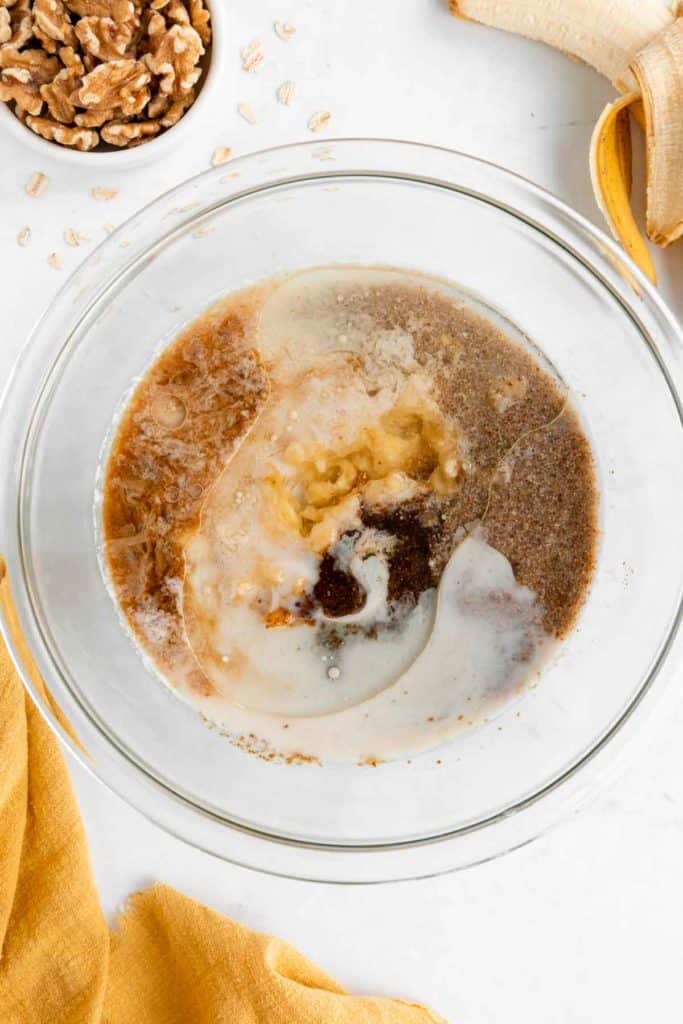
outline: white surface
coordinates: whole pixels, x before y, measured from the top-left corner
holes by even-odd
[[[398,994],[428,1001],[452,1020],[473,1024],[582,1024],[586,1022],[680,1022],[680,953],[683,935],[683,753],[679,739],[683,726],[681,707],[653,748],[583,815],[525,849],[496,862],[449,877],[375,888],[316,886],[264,877],[216,861],[165,835],[105,791],[78,766],[70,764],[89,835],[96,876],[106,910],[111,913],[130,891],[161,878],[255,928],[273,931],[294,942],[353,989]],[[214,147],[231,145],[236,153],[310,137],[305,124],[314,111],[328,109],[333,116],[328,134],[401,137],[458,148],[507,166],[552,189],[586,216],[600,223],[590,191],[587,152],[592,124],[613,90],[590,70],[540,46],[451,19],[442,0],[291,0],[287,3],[235,1],[228,12],[232,29],[232,72],[227,75],[225,101],[179,153],[139,171],[98,176],[46,160],[38,167],[34,152],[0,135],[0,318],[0,370],[5,373],[37,317],[66,276],[102,236],[104,222],[119,223],[162,190],[207,167]],[[658,258],[662,290],[680,316],[683,311],[683,242]],[[239,48],[256,36],[264,41],[267,62],[256,76],[240,71]],[[24,183],[36,169],[50,175],[49,189],[37,200],[24,194]],[[273,90],[285,79],[296,81],[300,94],[289,109],[276,104]],[[92,240],[79,249],[68,248],[61,235],[68,226],[88,232]],[[273,19],[292,20],[298,33],[290,43],[281,42],[272,32]],[[261,119],[251,127],[235,111],[239,101],[251,102]],[[119,188],[119,197],[100,203],[89,195],[93,185]],[[33,228],[30,246],[19,249],[14,238],[25,223]],[[46,262],[51,251],[62,255],[65,271],[55,271]]]

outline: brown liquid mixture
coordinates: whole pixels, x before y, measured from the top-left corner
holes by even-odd
[[[535,592],[545,633],[561,639],[573,625],[593,573],[596,545],[597,496],[591,448],[560,386],[531,351],[507,337],[500,328],[435,284],[397,273],[376,284],[340,279],[325,299],[312,300],[310,315],[315,318],[317,300],[322,312],[381,339],[410,336],[416,366],[433,382],[433,396],[444,419],[456,426],[459,439],[457,487],[440,492],[425,485],[437,463],[431,455],[412,471],[422,490],[394,507],[363,506],[361,525],[389,537],[387,597],[404,617],[438,581],[459,540],[478,522],[488,544],[508,559],[517,582]],[[269,401],[273,364],[259,349],[259,312],[277,285],[277,281],[225,299],[196,320],[160,355],[135,390],[118,427],[106,470],[103,495],[103,529],[107,565],[118,601],[137,640],[171,680],[180,672],[196,693],[210,695],[214,687],[189,648],[182,616],[184,545],[198,527],[205,496]],[[322,554],[317,581],[287,615],[309,617],[319,608],[331,619],[357,612],[366,600],[363,588],[330,548]],[[320,637],[333,648],[345,640],[328,621]],[[269,625],[279,625],[277,608]]]

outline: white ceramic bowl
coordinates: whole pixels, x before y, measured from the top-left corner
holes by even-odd
[[[222,93],[220,88],[227,57],[226,11],[222,0],[204,0],[211,14],[212,38],[207,52],[208,64],[199,93],[194,103],[176,124],[153,139],[138,146],[116,150],[82,152],[42,138],[21,122],[6,103],[0,101],[0,130],[8,132],[45,159],[53,158],[69,164],[92,169],[123,170],[159,159],[166,153],[180,146],[190,131],[210,109],[214,98]]]

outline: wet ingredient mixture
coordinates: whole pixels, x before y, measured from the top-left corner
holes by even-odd
[[[107,573],[129,629],[169,684],[238,742],[273,757],[374,762],[433,747],[502,706],[533,680],[575,621],[593,574],[596,540],[596,487],[591,450],[561,381],[535,348],[510,333],[444,282],[384,268],[330,267],[305,271],[226,298],[197,319],[158,357],[131,397],[116,431],[105,472],[102,522]]]

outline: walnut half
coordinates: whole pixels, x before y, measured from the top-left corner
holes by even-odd
[[[130,59],[121,59],[106,62],[98,65],[83,78],[82,83],[75,95],[74,102],[78,105],[92,111],[119,109],[127,110],[131,107],[135,107],[140,95],[149,83],[151,78],[149,71],[142,62]]]
[[[34,32],[39,38],[37,30],[40,30],[43,40],[47,39],[54,43],[60,42],[66,45],[73,45],[74,39],[74,30],[69,18],[67,10],[62,0],[33,0],[33,6]]]
[[[149,138],[156,136],[162,128],[159,121],[135,122],[117,122],[113,121],[101,128],[101,136],[107,143],[120,147],[127,147],[140,144]]]
[[[76,23],[75,32],[82,47],[95,57],[103,61],[115,60],[124,56],[133,36],[133,25],[128,23],[118,23],[107,17],[90,16],[81,19]]]
[[[4,44],[11,41],[12,37],[12,25],[9,10],[4,7],[0,7],[0,44]]]
[[[53,119],[65,124],[73,124],[76,113],[76,109],[70,98],[72,94],[78,87],[80,80],[79,74],[67,68],[63,68],[50,83],[41,86],[40,95],[47,105],[50,114]]]
[[[198,65],[200,56],[205,52],[201,39],[196,30],[189,25],[181,25],[175,24],[161,39],[154,51],[146,55],[145,62],[147,66],[154,75],[160,76],[159,88],[161,93],[166,93],[177,97],[190,91],[201,75],[201,69]]]
[[[98,145],[99,139],[97,132],[82,128],[68,126],[44,117],[38,117],[28,116],[25,123],[35,132],[47,140],[57,142],[65,146],[72,147],[82,151],[92,150]]]
[[[39,115],[43,106],[43,100],[40,93],[41,86],[50,82],[58,73],[60,65],[58,60],[41,50],[29,50],[21,51],[9,46],[5,46],[0,49],[0,99],[7,102],[12,100],[21,111],[33,115]]]

